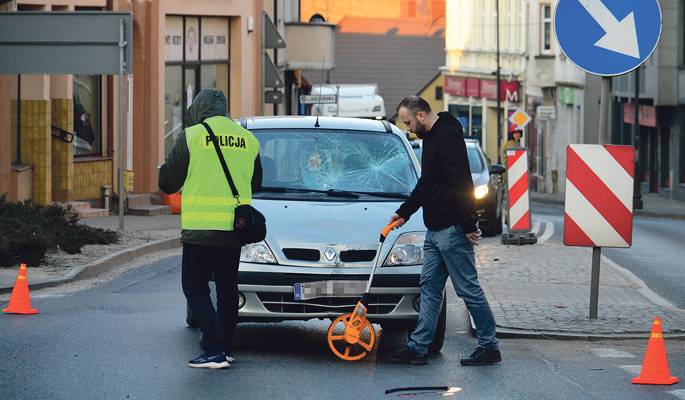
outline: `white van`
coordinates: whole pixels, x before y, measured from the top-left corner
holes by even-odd
[[[334,85],[316,86],[312,88],[311,95],[322,95],[338,94],[338,87],[339,91],[338,103],[334,104],[313,104],[311,108],[311,115],[316,116],[328,116],[355,117],[377,119],[384,119],[386,114],[384,100],[378,93],[378,84],[342,84]]]

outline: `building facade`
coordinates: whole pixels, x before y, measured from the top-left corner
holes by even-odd
[[[523,105],[522,84],[525,78],[526,58],[526,0],[499,0],[499,18],[496,10],[497,0],[447,0],[446,5],[447,16],[446,35],[446,65],[440,69],[444,75],[445,108],[458,118],[464,126],[466,134],[479,140],[487,157],[494,163],[502,163],[502,148],[507,139],[508,125],[507,119],[510,114]],[[497,70],[500,74],[499,120],[498,122]],[[499,42],[497,38],[498,17],[499,21]]]
[[[127,172],[126,189],[133,193],[158,194],[156,166],[162,163],[185,125],[185,110],[199,91],[207,86],[225,91],[232,117],[259,115],[288,114],[283,98],[287,61],[284,56],[285,40],[285,23],[299,20],[299,3],[295,0],[256,0],[242,1],[208,0],[15,0],[1,2],[0,11],[18,12],[105,11],[130,11],[133,15],[133,74],[125,76],[125,127],[119,129],[119,76],[93,75],[0,75],[0,194],[6,193],[11,201],[30,199],[39,204],[58,202],[87,201],[102,205],[103,187],[107,186],[115,197],[119,192],[119,141],[124,140],[124,168]],[[292,34],[293,42],[303,42],[311,32],[303,31]]]

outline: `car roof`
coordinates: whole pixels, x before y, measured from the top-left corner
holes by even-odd
[[[337,129],[384,132],[391,132],[402,135],[400,129],[384,120],[376,120],[357,118],[333,117],[299,116],[258,116],[254,117],[238,118],[234,121],[249,130],[254,129],[288,128],[295,129]],[[319,126],[316,128],[317,120]]]

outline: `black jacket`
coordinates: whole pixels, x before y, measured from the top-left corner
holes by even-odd
[[[454,225],[461,225],[464,234],[477,231],[477,220],[474,188],[461,123],[453,116],[447,112],[441,112],[438,119],[423,140],[422,167],[422,174],[416,186],[407,200],[396,212],[406,220],[422,206],[425,226],[432,231],[438,231]]]
[[[159,172],[158,185],[163,192],[170,194],[177,192],[184,185],[188,172],[190,158],[185,129],[179,136],[172,150]],[[201,123],[208,118],[218,116],[230,118],[227,107],[227,99],[221,90],[204,88],[196,97],[186,112],[186,126],[191,126]],[[243,244],[236,239],[233,231],[203,230],[182,230],[181,242],[191,244],[206,246],[233,247],[239,247]],[[254,169],[251,184],[253,193],[261,191],[262,173],[261,159],[258,153],[254,163]],[[219,182],[207,182],[208,185],[229,185],[226,178]],[[222,167],[217,154],[216,167],[219,171]]]

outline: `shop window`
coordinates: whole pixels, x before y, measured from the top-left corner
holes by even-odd
[[[74,155],[100,155],[102,146],[101,122],[101,76],[97,75],[73,75],[74,118]]]
[[[178,136],[185,127],[185,111],[201,88],[214,88],[222,90],[228,99],[230,99],[229,89],[229,19],[216,17],[166,16],[165,47],[165,155],[170,152]]]

